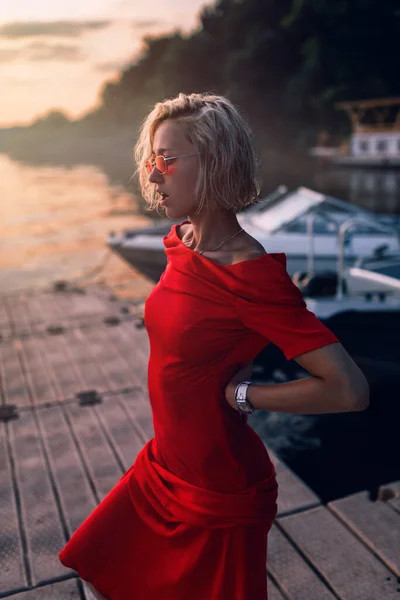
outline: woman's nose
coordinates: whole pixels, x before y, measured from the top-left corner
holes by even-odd
[[[156,167],[154,167],[152,171],[150,173],[148,179],[150,183],[158,183],[161,181],[163,181],[163,175],[158,171]]]

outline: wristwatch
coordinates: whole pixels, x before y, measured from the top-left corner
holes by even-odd
[[[235,390],[235,398],[236,404],[238,411],[245,415],[250,414],[254,412],[254,408],[251,404],[247,399],[247,392],[248,386],[253,383],[250,381],[241,381],[237,386]]]

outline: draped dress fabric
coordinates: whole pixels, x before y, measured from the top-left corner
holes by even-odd
[[[269,254],[228,266],[217,263],[185,246],[178,235],[178,225],[174,225],[164,239],[167,267],[146,301],[144,318],[149,337],[148,387],[155,435],[141,450],[134,463],[99,505],[76,531],[59,555],[61,562],[91,583],[110,600],[267,600],[266,564],[267,535],[277,511],[277,485],[274,468],[264,444],[239,413],[228,405],[224,396],[226,384],[240,367],[250,362],[270,341],[281,348],[288,359],[339,340],[307,309],[300,292],[287,275],[285,253]]]

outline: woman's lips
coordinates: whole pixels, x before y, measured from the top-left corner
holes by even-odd
[[[158,195],[159,193],[160,198],[159,199],[159,204],[162,205],[162,206],[167,204],[169,199],[169,195],[157,188],[156,191]]]

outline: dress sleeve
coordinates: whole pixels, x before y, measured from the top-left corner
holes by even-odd
[[[252,287],[248,282],[245,290],[242,285],[235,297],[235,302],[240,320],[245,327],[261,335],[281,349],[285,356],[289,360],[310,351],[339,341],[337,337],[307,308],[300,291],[291,280],[285,269],[286,257],[278,259],[270,258],[271,268],[263,271],[262,278],[254,279]],[[278,266],[274,265],[271,261],[275,262]]]

